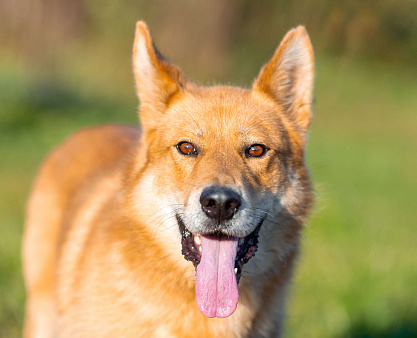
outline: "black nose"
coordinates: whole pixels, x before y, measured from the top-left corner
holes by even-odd
[[[207,216],[211,218],[216,219],[220,222],[222,221],[231,219],[238,210],[241,204],[241,199],[239,195],[234,191],[226,187],[216,186],[212,186],[203,190],[200,198],[200,202],[203,210]]]

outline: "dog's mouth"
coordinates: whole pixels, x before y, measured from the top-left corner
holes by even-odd
[[[243,265],[247,263],[254,256],[258,248],[258,241],[259,231],[263,222],[263,218],[254,231],[245,237],[239,238],[235,262],[234,271],[236,275],[237,284],[239,282],[241,277]],[[196,269],[201,260],[202,249],[201,242],[201,235],[191,233],[185,226],[181,218],[177,215],[176,217],[179,225],[182,236],[182,253],[185,259],[192,262]],[[218,237],[218,239],[230,237],[222,234],[214,234],[213,237]]]
[[[237,285],[241,277],[243,265],[247,263],[252,257],[254,257],[258,247],[258,238],[263,219],[259,223],[253,232],[245,237],[240,238],[226,235],[221,233],[206,235],[194,234],[187,229],[181,217],[178,215],[176,216],[182,236],[182,253],[187,261],[191,261],[194,265],[196,269],[196,284],[197,304],[201,312],[208,317],[226,317],[232,314],[236,308],[238,297],[238,290]]]

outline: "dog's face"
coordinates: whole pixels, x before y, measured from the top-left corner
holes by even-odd
[[[257,250],[266,257],[260,270],[270,269],[275,258],[284,256],[297,239],[299,229],[303,219],[311,206],[311,193],[304,162],[305,137],[310,120],[313,74],[313,59],[311,46],[305,30],[300,27],[288,33],[270,62],[264,66],[250,90],[231,87],[199,87],[187,81],[178,68],[165,61],[155,49],[147,28],[143,23],[138,23],[134,49],[135,76],[141,104],[140,114],[144,132],[140,156],[146,156],[146,162],[136,170],[141,171],[134,197],[137,211],[148,223],[168,252],[176,250],[197,267],[197,302],[202,313],[209,317],[224,317],[233,313],[237,302],[237,284],[242,273],[243,264],[249,261]],[[274,241],[264,248],[258,243],[260,233]]]

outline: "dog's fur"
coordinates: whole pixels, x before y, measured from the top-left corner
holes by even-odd
[[[155,48],[146,25],[139,21],[136,30],[133,59],[135,79],[141,104],[140,113],[142,128],[112,125],[80,130],[51,153],[41,168],[29,202],[23,249],[24,271],[28,296],[24,334],[28,337],[211,337],[278,336],[281,331],[285,295],[299,246],[299,233],[313,200],[304,159],[307,128],[310,122],[314,65],[312,48],[305,28],[299,27],[288,32],[273,57],[262,69],[250,90],[226,86],[200,87],[188,81],[179,69],[164,59]],[[208,218],[202,210],[199,199],[203,189],[211,185],[231,187],[243,199],[240,209],[221,231],[230,236],[243,237],[255,230],[260,218],[264,219],[259,236],[259,247],[255,257],[244,266],[239,286],[240,296],[236,311],[228,318],[206,318],[197,309],[193,265],[185,260],[181,252],[181,237],[176,215],[180,216],[191,233],[208,233]],[[182,155],[175,146],[182,141],[191,142],[199,149],[197,156]],[[245,149],[254,144],[264,144],[267,149],[263,157],[245,157]]]

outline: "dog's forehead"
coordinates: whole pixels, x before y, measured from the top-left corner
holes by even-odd
[[[183,129],[190,129],[191,132],[198,137],[203,137],[212,132],[219,133],[230,133],[243,135],[247,135],[267,132],[278,127],[279,123],[278,113],[275,108],[256,99],[249,90],[233,87],[208,87],[185,94],[172,105],[169,113],[172,124]]]

